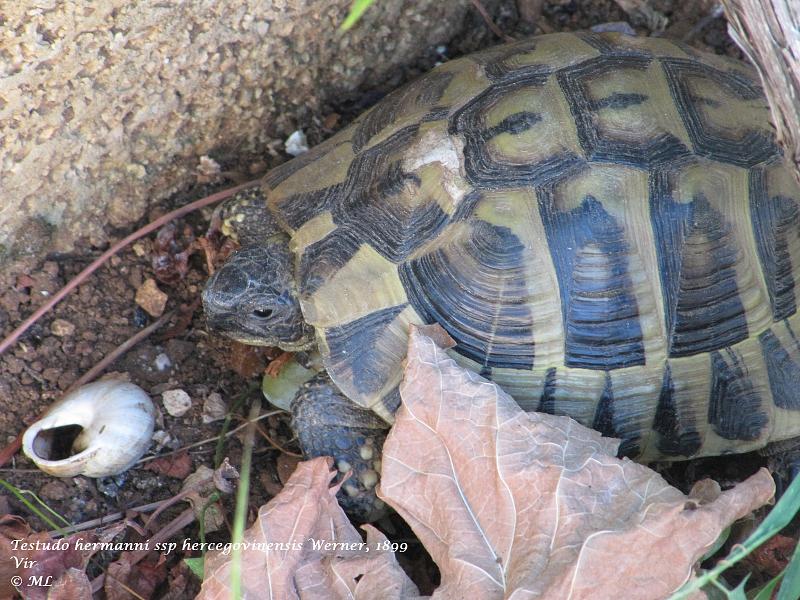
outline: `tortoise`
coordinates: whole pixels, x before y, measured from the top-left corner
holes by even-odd
[[[773,135],[769,110],[756,76],[748,65],[660,38],[641,38],[617,34],[557,33],[502,46],[445,63],[387,97],[329,140],[268,173],[258,188],[222,208],[223,231],[238,237],[242,247],[209,281],[202,296],[209,327],[242,342],[298,351],[318,347],[326,371],[303,386],[292,408],[305,452],[334,455],[344,467],[365,473],[348,492],[356,497],[374,485],[380,461],[372,434],[388,427],[395,411],[410,326],[439,323],[457,343],[449,352],[457,362],[502,386],[525,410],[567,415],[621,441],[620,453],[642,461],[673,460],[750,451],[800,434],[800,317],[797,313],[800,267],[800,188]]]

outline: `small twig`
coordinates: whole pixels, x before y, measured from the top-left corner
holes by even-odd
[[[251,181],[218,193],[205,197],[166,214],[124,238],[115,244],[83,270],[39,308],[5,338],[0,343],[0,355],[10,348],[25,331],[80,284],[92,273],[100,267],[110,258],[127,245],[156,230],[174,219],[179,218],[193,211],[225,199],[241,190],[254,185],[257,181]]]
[[[27,365],[28,364],[23,363],[23,370],[32,378],[42,385],[46,385],[45,379],[35,371]]]
[[[147,540],[143,550],[134,550],[130,552],[134,555],[130,561],[131,565],[135,564],[142,560],[151,550],[156,544],[164,541],[170,538],[185,527],[192,523],[195,519],[194,508],[188,508],[164,527],[154,534]]]
[[[299,458],[303,458],[302,455],[288,450],[284,448],[270,437],[266,431],[259,425],[257,425],[257,430],[268,442],[272,446],[276,449],[285,454],[295,457]]]
[[[124,518],[125,512],[117,512],[95,519],[83,522],[63,529],[64,533],[70,534],[107,525]],[[166,499],[127,509],[130,511],[141,513],[149,512],[156,509],[165,502],[169,501],[171,498]],[[56,529],[47,533],[51,536],[61,535]]]
[[[145,528],[149,529],[153,521],[165,510],[171,506],[187,497],[190,493],[200,490],[201,487],[213,481],[213,475],[208,477],[200,479],[177,494],[163,502],[150,516],[144,524]]]
[[[473,5],[482,17],[492,32],[501,39],[502,39],[506,42],[512,42],[517,41],[513,37],[506,35],[494,22],[488,12],[480,1],[481,0],[471,0]]]

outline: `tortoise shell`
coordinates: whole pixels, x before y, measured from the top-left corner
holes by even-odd
[[[526,409],[567,415],[623,441],[623,453],[649,460],[747,451],[800,433],[800,321],[795,280],[800,268],[800,190],[773,137],[767,106],[753,70],[742,64],[665,40],[608,34],[551,34],[446,63],[389,96],[333,138],[267,175],[264,185],[269,209],[290,238],[305,321],[314,326],[328,374],[350,399],[392,421],[410,324],[440,323],[458,344],[450,351],[458,362],[500,384]]]

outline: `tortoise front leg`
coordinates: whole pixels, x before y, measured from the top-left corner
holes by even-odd
[[[331,456],[341,477],[352,471],[351,475],[343,485],[337,496],[339,503],[348,515],[358,521],[372,522],[387,514],[389,509],[374,493],[380,476],[382,449],[388,430],[387,424],[371,411],[357,406],[343,394],[324,371],[302,385],[291,404],[293,419],[292,426],[297,435],[302,452],[306,457]]]

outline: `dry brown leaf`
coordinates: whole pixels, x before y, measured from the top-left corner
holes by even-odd
[[[336,502],[335,495],[338,487],[328,487],[336,473],[327,457],[300,463],[279,495],[262,507],[254,525],[244,532],[241,582],[243,598],[275,599],[358,598],[404,598],[417,595],[416,589],[397,564],[392,553],[375,551],[384,538],[374,530],[367,530],[370,552],[364,552],[365,544]],[[210,599],[227,599],[230,595],[230,554],[215,552],[206,555],[204,580],[199,598]],[[340,544],[325,548],[320,544]]]
[[[49,589],[47,593],[47,600],[90,600],[92,597],[92,588],[91,583],[84,571],[76,568],[69,568],[63,574]]]
[[[512,399],[496,386],[457,366],[431,339],[414,330],[411,337],[405,380],[401,389],[403,405],[384,449],[383,478],[379,495],[406,518],[441,569],[442,583],[433,597],[450,598],[506,598],[637,599],[666,597],[691,576],[692,567],[728,524],[770,500],[774,487],[770,475],[763,470],[733,490],[704,496],[704,502],[690,500],[649,469],[630,461],[615,459],[618,443],[563,417],[523,413]],[[388,550],[382,533],[367,525],[365,544],[336,503],[330,458],[301,462],[281,493],[260,509],[256,523],[244,533],[241,581],[243,598],[388,599],[403,600],[418,597],[418,591]],[[230,553],[208,553],[201,598],[229,598]]]
[[[169,572],[167,584],[168,590],[161,596],[160,600],[184,600],[191,595],[187,591],[190,581],[194,582],[195,576],[193,575],[184,561],[180,561],[171,568]]]
[[[243,378],[248,379],[263,373],[266,366],[265,347],[250,346],[236,342],[230,342],[230,352],[225,355],[224,360],[225,364]]]
[[[418,333],[431,339],[437,347],[444,349],[448,349],[456,346],[456,342],[439,323],[432,323],[434,324],[422,325],[411,325]]]
[[[0,598],[6,598],[14,595],[15,589],[11,582],[11,577],[18,574],[19,567],[14,559],[17,554],[11,541],[26,538],[31,532],[31,528],[22,517],[3,513],[0,517]],[[8,509],[4,506],[3,511]]]
[[[413,598],[419,596],[419,591],[400,566],[393,552],[380,551],[369,558],[361,556],[348,561],[341,561],[337,564],[332,565],[332,571],[337,571],[343,574],[349,574],[351,578],[358,581],[354,591],[353,596],[360,599],[388,600]],[[389,542],[383,533],[371,525],[362,525],[367,535],[367,543],[371,549],[379,549]],[[364,574],[361,579],[357,579],[360,572]]]
[[[301,460],[299,457],[292,455],[281,453],[276,460],[276,469],[278,477],[281,483],[285,484],[288,482]]]
[[[164,476],[185,480],[192,472],[192,460],[187,450],[175,455],[166,456],[152,460],[145,464],[144,469],[149,470]]]
[[[133,598],[151,598],[157,586],[161,584],[166,578],[166,555],[155,552],[151,552],[145,560],[138,560],[135,552],[126,551],[122,553],[118,559],[110,564],[107,569],[104,587],[107,600],[129,600]]]
[[[626,599],[664,598],[690,578],[694,564],[730,523],[769,501],[775,488],[766,469],[699,508],[647,467],[615,458],[618,442],[581,426],[569,418],[523,412],[499,387],[460,367],[431,341],[418,332],[412,332],[404,382],[401,387],[403,403],[383,450],[382,480],[378,494],[406,519],[440,568],[442,579],[434,598],[515,598]]]
[[[10,577],[5,581],[12,582],[11,574],[17,576],[22,584],[18,586],[25,600],[37,600],[47,598],[57,589],[59,594],[78,593],[84,588],[83,581],[86,577],[83,571],[93,552],[92,544],[97,538],[92,534],[80,533],[58,540],[53,539],[46,533],[36,533],[21,537],[15,537],[14,531],[25,530],[18,522],[6,522],[0,534],[0,538],[4,538],[0,548],[3,560],[5,575]],[[87,595],[55,596],[58,598],[91,599],[91,592]],[[2,588],[4,598],[9,592],[7,588]],[[9,573],[5,571],[8,566],[13,567]],[[73,571],[83,574],[82,578]]]
[[[181,492],[186,500],[190,503],[198,520],[204,517],[204,528],[206,533],[214,532],[220,529],[226,522],[217,502],[211,502],[211,496],[219,489],[214,480],[216,472],[201,464],[195,472],[186,477],[182,486]]]

